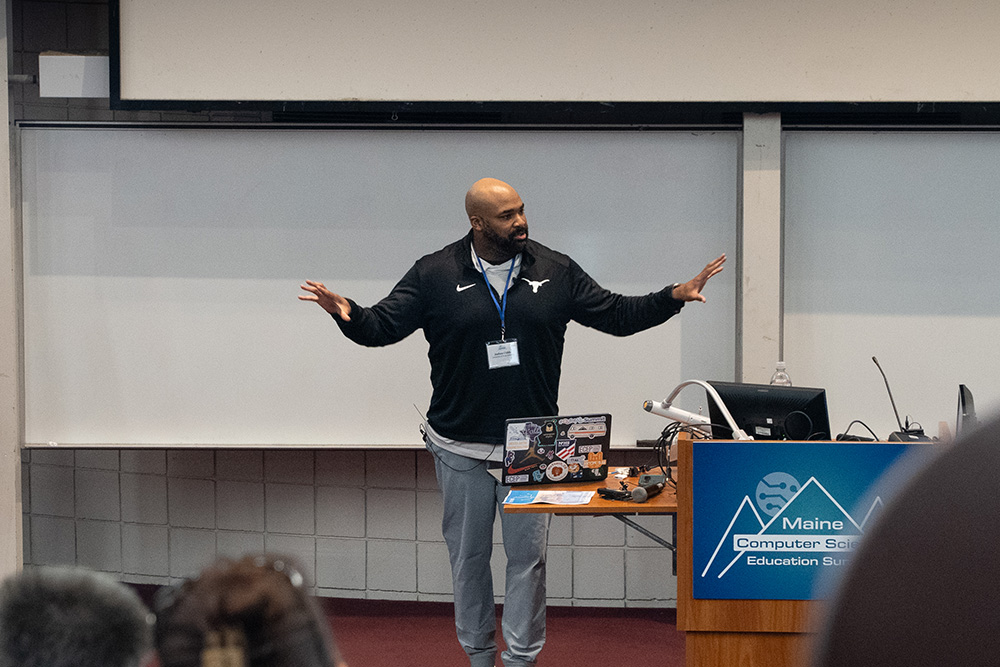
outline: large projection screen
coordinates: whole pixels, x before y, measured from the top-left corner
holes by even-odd
[[[924,0],[848,0],[806,3],[796,0],[580,0],[576,1],[360,0],[299,0],[236,3],[217,0],[117,0],[120,18],[111,31],[119,30],[120,100],[252,101],[633,102],[637,101],[708,102],[963,102],[1000,100],[1000,71],[996,66],[996,26],[1000,24],[1000,4],[989,0],[964,0],[958,4]]]
[[[491,174],[515,184],[526,203],[534,239],[568,253],[608,289],[639,295],[691,277],[722,251],[734,255],[739,133],[640,132],[345,131],[190,128],[101,129],[37,127],[21,129],[24,262],[25,438],[30,445],[211,446],[411,446],[419,443],[418,424],[431,394],[425,341],[419,333],[394,346],[372,350],[349,343],[322,309],[296,299],[303,279],[317,279],[366,306],[383,297],[416,259],[467,233],[463,194],[477,178]],[[559,405],[564,412],[610,411],[614,416],[616,445],[657,437],[665,422],[641,410],[643,399],[662,398],[684,378],[732,378],[734,370],[734,270],[712,280],[706,305],[692,304],[664,326],[624,339],[569,325]]]

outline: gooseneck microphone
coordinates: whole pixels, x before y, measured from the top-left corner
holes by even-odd
[[[909,418],[905,427],[900,419],[898,411],[895,404],[887,378],[876,357],[872,356],[873,361],[878,368],[884,380],[897,423],[899,427],[899,431],[891,433],[887,440],[892,441],[928,441],[931,439],[925,435],[922,428],[909,428]]]
[[[906,432],[900,419],[898,411],[895,404],[887,378],[876,357],[872,356],[873,361],[879,370],[883,378],[890,400],[899,429],[900,432]]]

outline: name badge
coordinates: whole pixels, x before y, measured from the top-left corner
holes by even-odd
[[[493,369],[520,365],[516,338],[503,341],[493,341],[486,344],[489,369]]]

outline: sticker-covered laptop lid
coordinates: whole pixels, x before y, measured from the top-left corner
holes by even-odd
[[[506,429],[501,483],[509,485],[563,483],[602,480],[608,475],[608,453],[611,439],[611,414],[596,414],[510,419],[506,421]]]

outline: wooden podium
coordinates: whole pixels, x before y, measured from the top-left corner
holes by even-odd
[[[678,486],[677,490],[678,554],[678,629],[686,633],[686,667],[797,667],[807,664],[812,615],[819,602],[807,600],[722,600],[693,598],[693,455],[692,440],[683,436],[678,442]]]

